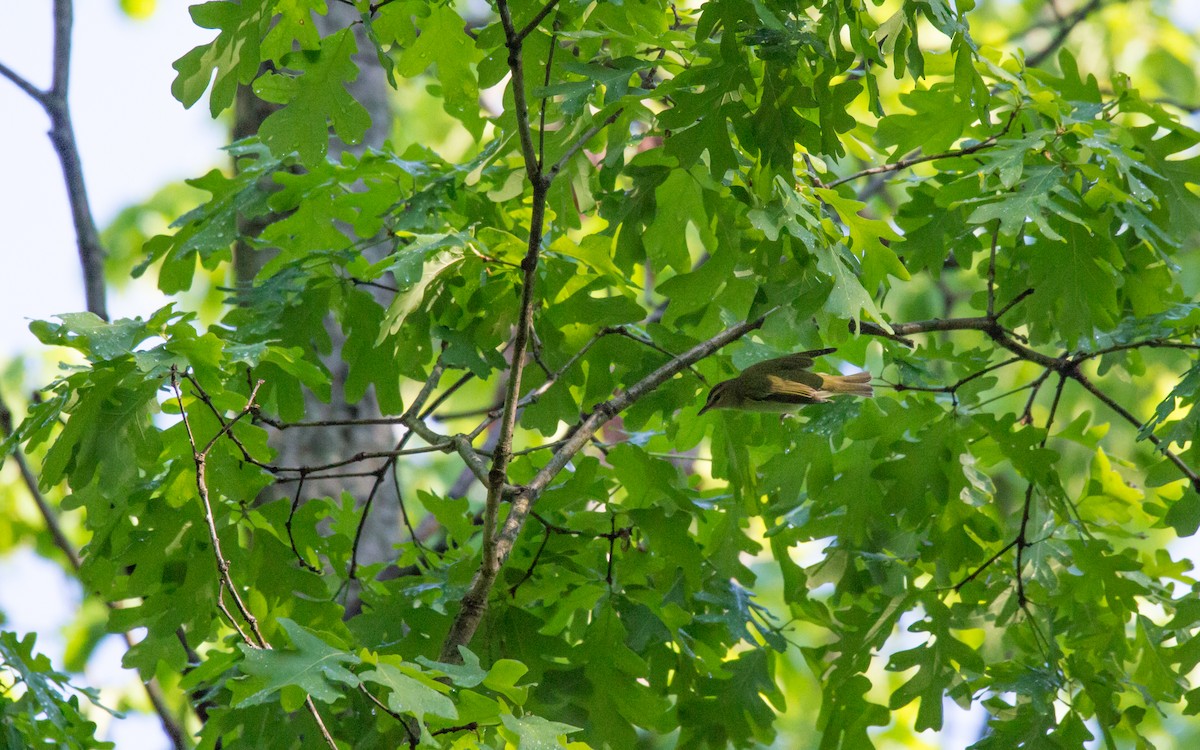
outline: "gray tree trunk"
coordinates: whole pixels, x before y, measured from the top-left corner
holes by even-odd
[[[392,129],[393,118],[386,75],[360,23],[352,26],[359,16],[351,6],[331,2],[328,15],[318,17],[317,24],[323,37],[346,27],[353,27],[359,50],[355,59],[361,73],[348,87],[351,95],[369,111],[372,123],[361,145],[348,146],[331,135],[330,154],[335,161],[345,149],[360,154],[364,148],[380,148]],[[276,463],[289,466],[324,465],[364,451],[391,450],[397,438],[389,425],[345,425],[291,429],[276,433],[270,443],[280,452]],[[369,390],[362,400],[353,404],[345,402],[344,389],[349,366],[341,359],[345,336],[331,318],[325,322],[332,342],[332,352],[324,360],[332,375],[332,401],[326,404],[306,392],[305,407],[307,420],[352,420],[381,416],[374,393]],[[394,560],[394,545],[402,539],[399,503],[393,481],[384,481],[376,492],[357,556],[360,565]],[[309,479],[304,483],[302,499],[327,496],[335,498],[348,491],[361,507],[370,493],[375,480],[370,476],[328,479]],[[273,107],[243,89],[238,96],[234,138],[253,135]],[[233,267],[239,287],[249,286],[269,256],[239,246]],[[376,258],[384,256],[390,248],[382,244],[366,251]],[[348,611],[357,609],[357,596],[350,597]],[[275,489],[273,498],[283,493]]]

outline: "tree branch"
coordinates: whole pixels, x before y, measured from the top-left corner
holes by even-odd
[[[104,320],[108,319],[103,263],[105,254],[91,210],[69,108],[68,93],[73,9],[71,0],[54,0],[52,81],[49,90],[42,91],[6,65],[0,63],[0,75],[10,81],[40,105],[50,119],[51,127],[48,134],[62,169],[76,235],[77,250],[82,270],[87,310]]]
[[[383,482],[385,476],[390,473],[394,475],[393,467],[396,463],[396,459],[414,433],[413,427],[409,426],[406,432],[397,442],[393,453],[375,473],[374,480],[362,509],[352,544],[351,560],[347,576],[348,580],[353,580],[357,571],[359,547],[365,531],[370,511],[377,493]],[[445,370],[444,356],[439,355],[421,390],[402,416],[402,422],[413,424],[418,423],[418,416],[440,380]],[[406,523],[408,519],[402,495],[397,482],[397,499]],[[443,443],[438,449],[445,448]]]
[[[511,493],[511,508],[502,528],[485,550],[492,558],[483,560],[442,647],[440,658],[442,662],[455,663],[462,661],[457,647],[469,644],[486,610],[487,601],[500,569],[541,493],[578,452],[583,449],[602,426],[638,400],[677,374],[731,342],[760,327],[775,307],[756,319],[737,325],[697,345],[661,366],[618,395],[599,405],[575,427],[547,463],[526,486],[515,488]]]
[[[257,392],[263,383],[260,379],[250,392],[246,405],[236,417],[223,425],[215,438],[207,443],[203,451],[199,448],[184,406],[179,380],[179,374],[173,365],[170,380],[180,412],[181,420],[193,451],[197,489],[202,505],[220,581],[218,604],[243,641],[252,648],[268,650],[272,648],[261,632],[257,618],[249,609],[240,595],[230,574],[230,564],[223,554],[207,485],[206,466],[208,453],[215,444],[216,438],[229,433],[235,423],[253,411]],[[327,745],[333,750],[337,750],[337,745],[328,731],[318,710],[310,696],[305,696],[305,704]],[[247,636],[222,602],[222,595],[226,590],[230,593],[242,618],[249,626],[253,639]]]
[[[547,180],[552,180],[566,165],[575,154],[586,145],[588,141],[606,127],[610,125],[618,119],[623,110],[619,108],[602,121],[592,126],[578,139],[567,150],[546,173]]]
[[[928,320],[909,323],[893,323],[892,328],[896,335],[909,335],[939,331],[974,330],[985,333],[998,345],[1008,350],[1021,359],[1029,361],[1077,382],[1133,426],[1142,428],[1143,422],[1093,384],[1078,367],[1082,362],[1108,353],[1142,347],[1191,349],[1200,348],[1197,344],[1168,342],[1157,339],[1109,347],[1095,352],[1067,352],[1058,357],[1046,355],[1016,341],[1011,333],[999,325],[998,318],[1033,291],[1026,290],[992,316]],[[1150,434],[1147,439],[1172,462],[1191,483],[1196,492],[1200,492],[1200,475],[1164,444],[1157,436]],[[888,332],[878,325],[865,321],[850,321],[850,331],[891,338]],[[1044,378],[1038,380],[1039,387]]]
[[[1019,109],[1014,109],[1010,114],[1002,130],[973,145],[931,155],[920,155],[920,149],[914,150],[907,156],[896,162],[866,169],[836,180],[828,184],[828,188],[835,188],[842,184],[868,176],[883,174],[904,169],[925,162],[946,158],[954,158],[969,155],[985,149],[993,145],[1010,130]]]
[[[104,260],[105,254],[91,210],[69,108],[68,91],[73,11],[71,0],[54,0],[54,52],[52,86],[39,100],[51,120],[50,139],[59,158],[67,190],[76,235],[77,249],[83,275],[87,310],[104,320],[108,319],[104,273]]]
[[[1063,21],[1060,25],[1055,35],[1044,48],[1026,59],[1026,67],[1035,67],[1039,65],[1063,44],[1071,32],[1079,24],[1089,15],[1101,7],[1103,0],[1091,0],[1087,4],[1081,7]]]
[[[222,588],[229,591],[243,619],[249,626],[255,637],[252,642],[242,633],[243,638],[249,645],[259,648],[270,648],[259,628],[257,619],[244,603],[229,572],[230,564],[223,554],[207,484],[207,472],[206,468],[208,452],[214,444],[210,442],[202,451],[199,447],[184,405],[177,370],[172,366],[170,382],[176,398],[184,428],[193,451],[197,489],[202,505]],[[258,389],[257,385],[249,396],[247,405],[242,414],[248,414],[252,408]],[[227,426],[222,425],[221,434],[228,432]],[[236,621],[231,622],[236,627]]]
[[[1076,367],[1066,375],[1076,381],[1098,399],[1123,418],[1130,424],[1139,429],[1143,426],[1143,422],[1092,383],[1090,379]],[[1170,450],[1158,436],[1151,433],[1146,437],[1160,452],[1178,468],[1191,483],[1195,492],[1200,493],[1200,475],[1185,463],[1180,457]]]
[[[497,0],[497,7],[506,38],[508,53],[507,61],[510,71],[514,102],[514,113],[522,154],[531,183],[536,187],[542,183],[543,179],[532,136],[526,97],[526,89],[522,59],[522,46],[513,25],[511,10],[507,0]]]
[[[560,0],[550,0],[520,31],[516,32],[510,38],[519,44],[523,42],[526,37],[535,30],[542,20],[544,20],[554,9],[559,4]]]
[[[461,612],[444,644],[441,657],[443,661],[462,661],[456,646],[468,643],[486,606],[486,600],[499,568],[496,541],[500,503],[504,497],[525,359],[532,326],[536,273],[539,260],[549,181],[543,173],[532,138],[526,95],[522,58],[522,41],[514,27],[508,0],[497,0],[497,6],[506,39],[514,102],[515,118],[526,168],[532,187],[532,205],[527,250],[521,265],[523,273],[521,300],[512,348],[510,368],[497,442],[487,480],[487,494],[483,514],[482,562],[475,581],[487,582],[473,587],[463,600]],[[461,630],[469,623],[469,632]]]
[[[2,62],[0,62],[0,76],[9,80],[26,94],[44,107],[45,105],[46,94]]]

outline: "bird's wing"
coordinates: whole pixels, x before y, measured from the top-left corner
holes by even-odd
[[[789,403],[803,404],[828,401],[829,393],[818,388],[811,384],[774,375],[766,377],[772,399]],[[814,378],[819,384],[819,377],[812,373],[803,373]]]
[[[760,375],[784,373],[791,376],[796,371],[804,370],[814,364],[814,358],[834,352],[836,348],[824,348],[826,349],[813,350],[791,354],[757,363],[749,366],[743,370],[743,374]]]

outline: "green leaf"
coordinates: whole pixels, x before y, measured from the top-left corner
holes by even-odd
[[[459,652],[463,659],[463,664],[450,664],[434,661],[422,656],[417,658],[417,662],[427,668],[438,671],[449,677],[454,684],[465,688],[474,687],[482,683],[488,678],[488,673],[481,668],[479,658],[472,652],[464,646],[459,646]]]
[[[422,723],[428,715],[454,720],[459,716],[452,700],[444,694],[449,689],[414,666],[401,662],[381,659],[376,668],[362,673],[361,680],[383,686],[387,692],[385,701],[394,712],[413,714]]]
[[[1200,527],[1200,493],[1190,489],[1184,491],[1182,497],[1170,504],[1164,520],[1181,537],[1186,537],[1194,535]],[[1168,468],[1166,461],[1163,468]],[[1175,468],[1172,464],[1171,469]]]
[[[265,117],[259,128],[259,136],[275,156],[281,158],[296,152],[304,164],[312,166],[324,159],[328,146],[328,131],[331,126],[341,139],[350,145],[360,142],[371,123],[367,110],[350,95],[344,85],[358,77],[358,69],[351,57],[358,51],[353,34],[348,28],[323,39],[319,50],[290,53],[283,60],[284,67],[301,71],[299,78],[283,80],[280,74],[267,73],[255,83],[255,92],[269,99],[273,97],[286,105]]]
[[[411,244],[399,250],[390,267],[402,292],[396,295],[385,315],[376,344],[380,345],[386,338],[399,332],[406,318],[421,305],[427,289],[438,277],[452,269],[463,260],[466,249],[466,239],[457,235],[438,234],[415,236]]]
[[[465,32],[466,24],[451,5],[434,5],[429,10],[428,17],[418,22],[420,33],[415,42],[404,50],[397,62],[397,70],[401,75],[412,77],[424,72],[431,64],[436,66],[436,75],[441,84],[441,96],[446,112],[462,123],[477,141],[482,136],[484,124],[479,112],[479,93],[477,80],[471,66],[482,57]]]
[[[260,60],[259,51],[261,40],[271,20],[265,3],[235,3],[222,0],[213,1],[190,7],[188,11],[198,27],[220,30],[216,39],[208,44],[195,47],[172,65],[178,73],[171,86],[173,96],[189,108],[198,101],[211,82],[210,111],[213,118],[232,104],[238,85],[249,84],[258,71]]]
[[[266,649],[240,646],[244,657],[238,669],[246,676],[232,684],[235,693],[233,706],[249,706],[263,703],[273,698],[276,693],[291,687],[299,688],[302,694],[298,702],[302,703],[304,695],[331,704],[341,698],[346,687],[356,688],[361,681],[355,674],[347,670],[346,666],[362,663],[357,656],[330,645],[316,633],[286,618],[276,620],[288,635],[292,645],[292,650]],[[291,710],[297,708],[295,699],[288,701],[285,697],[285,702],[293,703]]]
[[[1049,240],[1064,241],[1049,221],[1049,217],[1056,216],[1082,225],[1083,221],[1075,213],[1075,198],[1063,182],[1063,176],[1058,166],[1038,165],[1025,167],[1026,178],[1012,194],[1002,194],[997,200],[980,205],[968,216],[967,221],[974,224],[985,224],[999,219],[1000,231],[1008,235],[1015,234],[1028,221],[1032,221]]]
[[[706,246],[712,247],[715,243],[709,230],[709,219],[704,207],[700,187],[694,178],[685,171],[673,170],[664,182],[655,189],[656,213],[643,238],[648,256],[656,269],[672,268],[681,273],[690,271],[692,263],[687,235],[689,225],[698,233],[699,240]]]
[[[1040,242],[1030,247],[1030,268],[1039,285],[1029,303],[1050,313],[1059,332],[1069,347],[1091,338],[1095,329],[1108,330],[1116,325],[1120,310],[1117,297],[1117,278],[1107,260],[1112,254],[1108,240],[1089,231],[1086,227],[1071,224],[1061,227],[1064,235],[1058,243]]]
[[[567,747],[565,736],[582,730],[578,727],[558,722],[549,721],[539,716],[531,715],[518,718],[510,714],[501,714],[502,725],[516,736],[518,750],[555,750]]]
[[[840,220],[849,229],[851,250],[863,258],[863,285],[873,287],[886,281],[886,276],[892,276],[902,280],[907,280],[911,277],[902,263],[890,247],[890,243],[900,240],[901,236],[884,221],[864,217],[860,214],[866,207],[865,203],[845,198],[835,191],[820,188],[814,191],[828,205],[835,210]]]
[[[125,717],[100,704],[98,693],[90,689],[82,689],[71,684],[65,675],[55,670],[47,657],[34,651],[36,635],[31,633],[18,640],[15,633],[0,631],[0,666],[21,689],[19,693],[8,692],[0,702],[0,712],[4,717],[0,740],[7,747],[27,747],[52,746],[72,750],[108,750],[115,745],[95,739],[97,728],[85,715],[76,696],[66,697],[65,692],[79,692],[96,707],[113,714],[117,719]]]
[[[880,312],[856,275],[847,268],[847,263],[842,256],[849,253],[843,245],[839,244],[835,246],[816,249],[817,268],[832,280],[833,286],[824,307],[831,314],[839,317],[852,319],[857,323],[864,313],[876,321],[885,331],[892,332],[890,325],[884,320]]]
[[[529,686],[517,686],[517,681],[528,672],[528,667],[518,661],[510,659],[501,659],[496,661],[488,671],[487,675],[483,681],[483,685],[504,695],[518,705],[524,704],[528,698]]]

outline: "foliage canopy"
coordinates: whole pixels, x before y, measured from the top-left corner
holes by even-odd
[[[86,516],[83,585],[113,608],[107,628],[144,631],[125,663],[172,686],[200,718],[200,747],[789,747],[866,748],[943,728],[948,701],[988,712],[977,748],[1112,746],[1188,735],[1181,717],[1200,711],[1198,582],[1173,540],[1200,526],[1198,180],[1200,138],[1165,97],[1194,97],[1194,39],[1135,71],[1088,70],[1064,43],[1067,33],[1145,9],[1146,3],[1082,4],[1031,51],[1038,35],[996,38],[997,13],[1035,20],[1042,4],[917,0],[496,2],[482,22],[468,24],[452,2],[358,0],[354,26],[322,37],[311,22],[324,1],[216,0],[192,8],[193,19],[216,36],[176,62],[175,97],[222,113],[242,85],[280,108],[229,151],[238,168],[189,181],[209,197],[147,243],[141,266],[171,295],[228,266],[235,240],[270,255],[251,288],[238,289],[211,325],[175,303],[144,317],[107,322],[82,312],[33,325],[42,342],[79,353],[3,445],[40,460],[40,486]],[[796,419],[726,412],[696,416],[708,387],[761,358],[836,345],[825,366],[873,371],[878,397],[811,407]],[[268,436],[306,428],[303,392],[355,402],[372,390],[398,441],[326,467],[278,465]],[[329,155],[329,138],[360,141],[371,118],[347,90],[362,51],[375,54],[407,101],[437,101],[442,115],[415,108],[461,139]],[[355,557],[369,498],[308,496],[305,480],[356,472],[397,483],[409,533],[389,571]],[[344,333],[345,388],[331,387],[329,325]],[[496,86],[504,97],[495,111],[480,105]]]

